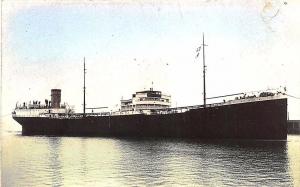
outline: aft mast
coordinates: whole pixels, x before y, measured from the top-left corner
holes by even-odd
[[[85,64],[85,56],[84,59],[84,79],[83,94],[83,117],[87,116],[86,115],[85,111],[86,107],[85,100],[85,90],[86,92],[85,80],[86,71]]]
[[[205,80],[206,76],[206,72],[205,57],[205,46],[207,46],[204,42],[204,32],[203,34],[203,45],[202,43],[203,49],[203,105],[205,109],[206,105],[206,78]]]

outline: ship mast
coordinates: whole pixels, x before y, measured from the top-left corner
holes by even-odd
[[[204,42],[204,32],[203,34],[203,45],[202,43],[203,49],[203,105],[205,109],[206,105],[206,78],[205,80],[206,76],[206,72],[205,57],[205,46],[207,46]]]
[[[85,101],[85,93],[86,89],[85,82],[85,76],[86,72],[85,63],[85,56],[84,58],[84,79],[83,94],[83,116],[84,118],[86,114],[85,113],[86,106]]]

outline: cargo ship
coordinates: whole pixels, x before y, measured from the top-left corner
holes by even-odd
[[[199,105],[179,107],[172,107],[171,102],[171,96],[153,89],[153,85],[150,89],[135,92],[130,99],[122,99],[120,102],[121,106],[119,110],[102,112],[94,112],[97,108],[87,108],[85,102],[85,80],[86,72],[84,59],[83,113],[76,113],[66,104],[61,104],[61,89],[51,89],[51,100],[45,100],[44,105],[39,101],[34,101],[30,103],[17,104],[12,114],[13,119],[19,123],[22,127],[22,135],[76,136],[122,137],[156,137],[165,138],[169,137],[178,138],[198,138],[221,139],[262,139],[283,140],[287,138],[287,98],[284,91],[265,91],[254,93],[241,93],[215,97],[206,98],[205,79],[205,73],[204,36],[202,46],[201,44],[203,55],[203,104]],[[219,102],[207,104],[205,100],[209,99],[222,98],[226,98],[231,97],[235,98]],[[87,109],[91,110],[91,112],[86,112]]]

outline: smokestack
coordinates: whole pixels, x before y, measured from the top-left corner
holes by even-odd
[[[61,89],[51,89],[51,108],[60,108],[61,96]]]

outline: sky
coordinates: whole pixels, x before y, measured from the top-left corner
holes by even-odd
[[[121,98],[130,98],[132,93],[149,88],[153,85],[154,89],[172,95],[172,106],[181,106],[202,104],[203,91],[202,74],[202,58],[195,58],[197,48],[202,42],[202,34],[205,34],[207,74],[206,79],[208,97],[251,91],[272,89],[286,86],[288,94],[300,97],[299,55],[300,43],[300,21],[299,2],[290,0],[240,1],[227,0],[187,1],[68,1],[17,0],[9,1],[3,0],[2,5],[2,121],[13,124],[13,126],[20,128],[17,124],[12,122],[11,114],[17,102],[50,99],[50,89],[55,88],[62,89],[62,101],[74,106],[77,112],[82,112],[83,94],[83,60],[85,56],[87,69],[86,80],[87,92],[86,99],[87,107],[107,106],[113,109],[119,108]],[[300,119],[300,99],[288,98],[289,119]]]

